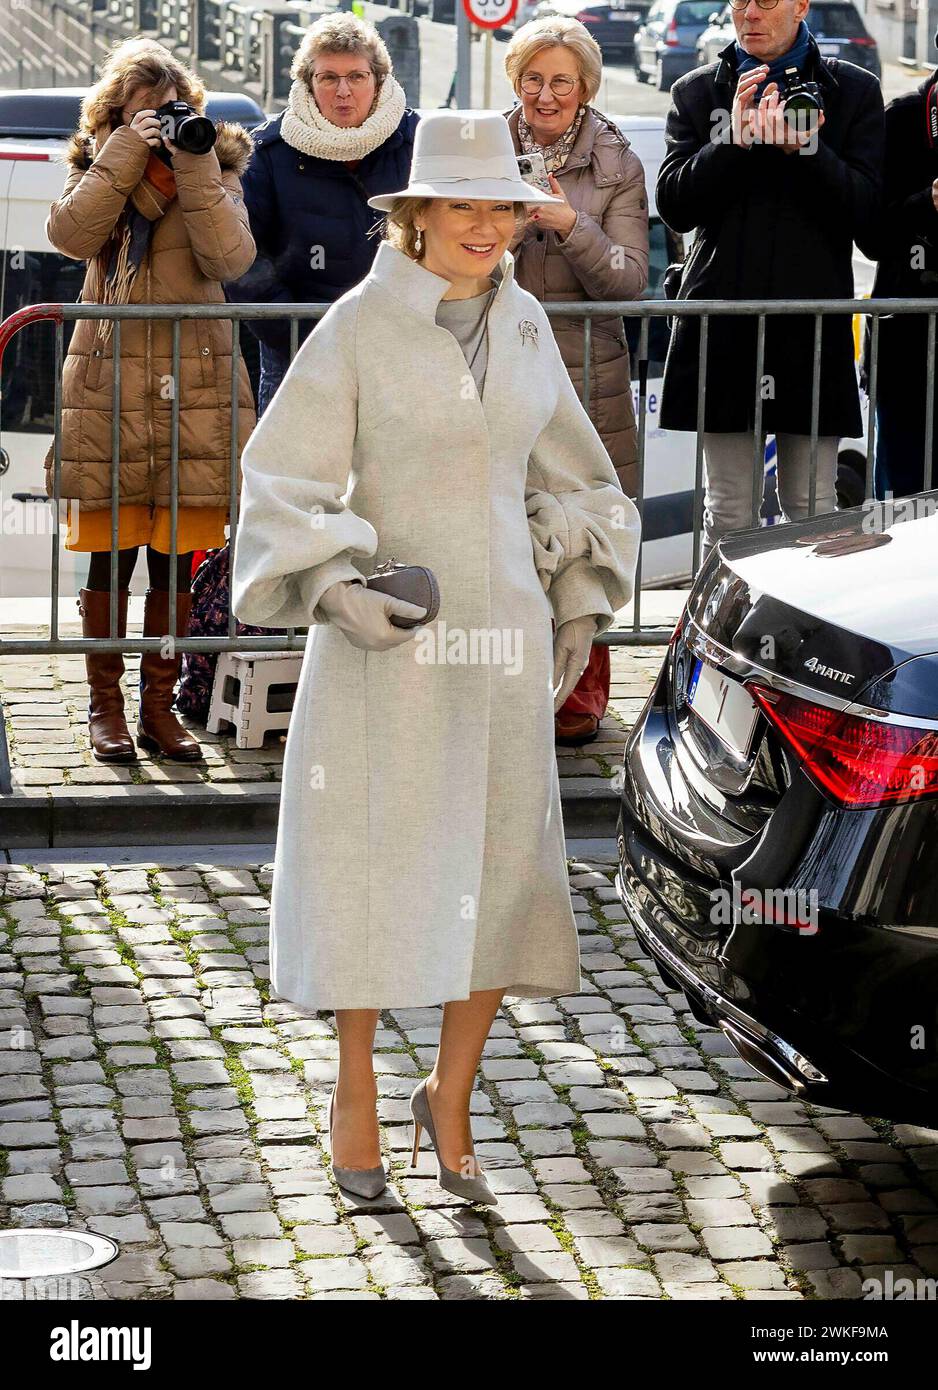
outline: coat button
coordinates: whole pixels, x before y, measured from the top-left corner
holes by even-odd
[[[299,163],[298,167],[301,171],[305,169],[305,164],[301,162],[302,163]]]
[[[210,352],[210,348],[204,345],[201,349],[201,354],[206,357]]]

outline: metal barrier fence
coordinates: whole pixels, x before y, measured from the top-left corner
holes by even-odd
[[[55,529],[52,537],[50,615],[48,637],[0,639],[0,656],[99,651],[138,652],[157,649],[171,636],[180,652],[303,649],[307,637],[290,627],[283,636],[237,638],[235,614],[229,611],[227,636],[208,638],[177,635],[174,631],[159,637],[117,637],[118,592],[117,579],[121,373],[121,327],[126,320],[147,319],[171,323],[170,504],[169,622],[175,627],[180,405],[180,327],[183,320],[220,319],[231,324],[231,431],[229,493],[229,540],[234,554],[238,522],[238,384],[241,361],[239,327],[242,320],[289,319],[291,328],[290,358],[297,351],[300,321],[319,320],[329,304],[106,305],[82,304],[38,304],[22,309],[0,325],[0,360],[13,335],[29,325],[51,320],[55,329],[53,495]],[[590,359],[593,318],[618,315],[638,321],[638,349],[631,354],[633,379],[638,386],[638,452],[636,505],[641,516],[644,509],[650,324],[657,318],[697,318],[700,329],[694,481],[692,573],[700,566],[704,433],[710,319],[737,317],[756,318],[756,340],[751,523],[758,525],[764,485],[763,376],[767,319],[793,317],[814,319],[813,358],[804,368],[812,374],[809,511],[815,512],[823,318],[829,315],[869,315],[872,321],[865,496],[871,498],[875,434],[876,381],[880,318],[884,316],[927,315],[928,381],[934,381],[937,299],[931,300],[890,300],[734,301],[714,300],[581,302],[551,303],[544,306],[550,317],[584,320],[583,403],[588,407],[592,388]],[[113,321],[110,637],[106,638],[62,637],[59,632],[62,375],[65,352],[65,324],[81,319]],[[609,630],[595,639],[603,645],[666,644],[671,629],[642,627],[641,614],[642,565],[640,552],[630,630]],[[928,391],[925,409],[925,488],[931,487],[934,400]],[[9,765],[3,724],[0,718],[0,791],[9,791]]]

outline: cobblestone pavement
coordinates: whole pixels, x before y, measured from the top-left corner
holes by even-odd
[[[7,723],[14,787],[20,794],[42,795],[47,788],[78,786],[99,788],[102,796],[119,783],[153,787],[156,796],[164,783],[267,783],[280,781],[285,736],[269,734],[262,749],[237,749],[232,736],[208,734],[202,725],[183,719],[203,747],[204,763],[196,766],[170,762],[139,750],[139,762],[128,766],[108,766],[94,761],[87,736],[88,692],[82,655],[59,656],[7,658],[0,662],[0,694]],[[610,703],[602,739],[581,748],[557,749],[560,775],[609,779],[621,758],[624,730],[632,726],[661,664],[661,647],[611,648],[612,681]],[[126,657],[125,703],[128,725],[135,726],[138,655]],[[79,628],[64,623],[62,636],[79,636]]]
[[[0,875],[0,1226],[71,1226],[113,1236],[123,1253],[97,1274],[50,1282],[42,1291],[14,1280],[0,1284],[0,1296],[176,1299],[859,1299],[864,1278],[938,1276],[938,1134],[796,1103],[734,1056],[721,1034],[693,1022],[682,995],[669,992],[635,942],[612,888],[612,844],[592,841],[609,851],[571,862],[571,889],[580,930],[584,983],[580,995],[539,1002],[506,1001],[487,1044],[473,1104],[476,1143],[500,1202],[494,1209],[465,1208],[437,1187],[429,1151],[409,1170],[408,1096],[432,1061],[440,1010],[392,1010],[382,1016],[375,1047],[383,1138],[394,1173],[387,1193],[371,1203],[344,1198],[328,1168],[324,1107],[335,1070],[336,1043],[330,1014],[308,1015],[270,997],[265,964],[270,865],[211,866],[11,865]]]

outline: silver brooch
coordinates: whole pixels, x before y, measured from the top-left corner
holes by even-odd
[[[523,320],[519,322],[519,331],[521,335],[522,347],[529,339],[537,349],[538,345],[538,332],[537,325],[533,322],[529,320]]]

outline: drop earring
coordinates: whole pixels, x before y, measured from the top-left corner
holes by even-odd
[[[419,255],[422,250],[423,242],[422,233],[422,229],[418,228],[417,227],[415,241],[415,252]]]

